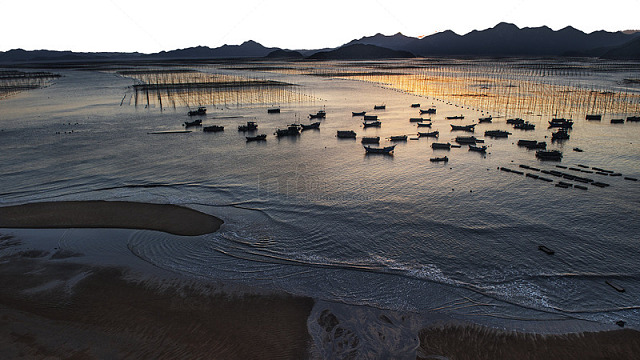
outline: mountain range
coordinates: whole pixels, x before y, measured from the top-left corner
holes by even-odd
[[[0,52],[0,63],[47,62],[69,62],[127,60],[200,59],[250,58],[345,59],[368,59],[422,56],[422,57],[439,56],[475,56],[508,57],[575,56],[598,57],[609,59],[623,59],[640,60],[640,32],[617,32],[597,31],[588,34],[569,26],[556,31],[545,26],[519,28],[514,24],[500,23],[492,28],[459,35],[450,30],[419,38],[409,37],[400,33],[390,36],[379,34],[354,40],[339,47],[331,49],[307,50],[291,50],[265,47],[254,41],[247,41],[239,45],[225,45],[215,48],[201,46],[149,54],[131,53],[88,53],[44,50],[28,51],[18,49]]]

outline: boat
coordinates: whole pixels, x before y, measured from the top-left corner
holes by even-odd
[[[621,119],[611,119],[610,123],[613,124],[620,124],[624,123],[624,119],[620,118]]]
[[[439,131],[434,131],[430,132],[422,133],[424,132],[418,132],[418,136],[421,137],[439,137]]]
[[[462,125],[456,125],[450,124],[452,131],[459,130],[464,131],[473,132],[475,127],[478,124]]]
[[[460,144],[475,144],[478,142],[479,142],[477,138],[473,136],[459,136],[457,137],[456,137],[455,141]]]
[[[570,138],[570,136],[566,130],[567,129],[562,128],[552,134],[552,140],[565,140]]]
[[[399,136],[393,136],[389,137],[389,141],[407,141],[407,135],[403,135]]]
[[[365,121],[370,120],[378,120],[378,116],[376,115],[364,115],[364,119]]]
[[[528,149],[536,149],[536,148],[540,149],[545,149],[546,147],[546,142],[539,142],[535,140],[519,140],[517,143],[518,146],[526,147]]]
[[[186,127],[201,126],[202,126],[202,120],[201,120],[197,119],[199,120],[189,121],[184,122],[184,126]]]
[[[605,283],[616,290],[616,291],[621,292],[625,292],[625,289],[617,284],[607,280],[606,279]]]
[[[267,108],[267,112],[271,114],[276,113],[280,113],[280,108],[269,108],[268,110]]]
[[[629,122],[639,122],[640,120],[640,116],[630,116],[626,118],[626,121]]]
[[[363,112],[352,112],[352,116],[364,116],[366,113],[366,111],[361,111]]]
[[[492,116],[488,116],[490,117],[483,117],[478,119],[478,122],[481,123],[491,123],[492,121]]]
[[[429,127],[429,129],[432,125],[432,123],[430,122],[418,122],[417,125],[419,127]]]
[[[509,124],[514,125],[518,124],[522,124],[524,123],[524,119],[518,118],[512,118],[514,119],[509,119],[506,121],[508,125]]]
[[[507,138],[511,133],[507,131],[499,130],[488,130],[490,131],[485,131],[485,136],[496,138]]]
[[[431,145],[432,149],[445,149],[449,150],[451,148],[451,144],[449,143],[432,143]]]
[[[389,154],[394,151],[395,145],[396,144],[389,146],[381,148],[372,147],[367,145],[363,146],[367,153],[368,153]]]
[[[315,122],[311,124],[300,124],[301,130],[318,129],[319,129],[320,123],[321,122]]]
[[[555,252],[547,247],[543,245],[539,245],[538,248],[540,250],[544,252],[549,255],[553,255]]]
[[[460,116],[449,116],[445,118],[451,120],[456,119],[464,119],[464,116],[462,115],[458,115]]]
[[[438,157],[430,158],[430,161],[433,162],[448,162],[448,157],[446,156],[442,157]]]
[[[254,141],[262,141],[266,140],[267,135],[265,134],[259,134],[261,135],[253,136],[254,137],[247,136],[246,139],[247,142]]]
[[[386,109],[386,105],[374,105],[374,110],[381,110]]]
[[[420,104],[418,103],[413,103],[415,104],[411,104],[411,108],[419,108],[420,106]]]
[[[248,131],[252,131],[257,129],[258,127],[257,123],[252,121],[251,121],[244,125],[239,125],[238,127],[238,131],[244,131],[242,132]]]
[[[567,128],[572,128],[573,122],[571,119],[558,118],[554,118],[549,122],[549,126],[550,128],[554,127]]]
[[[224,126],[214,125],[210,125],[212,126],[207,126],[203,127],[203,132],[217,132],[224,131]]]
[[[575,147],[574,146],[573,151],[578,152],[583,152],[583,150],[577,147]]]
[[[514,129],[527,130],[534,130],[536,125],[528,122],[522,122],[524,123],[515,124],[513,125]]]
[[[296,124],[292,124],[287,127],[287,129],[277,129],[275,133],[276,137],[282,137],[286,136],[299,135],[300,133],[300,126]]]
[[[339,138],[356,138],[356,133],[352,130],[342,131],[338,130],[336,136]]]
[[[469,144],[469,151],[474,151],[484,153],[486,152],[487,147],[486,145],[482,146],[478,146],[471,144]]]
[[[378,136],[374,137],[362,137],[361,142],[362,143],[374,144],[378,144],[380,139],[380,137],[376,137]]]
[[[600,114],[587,114],[585,118],[587,120],[595,120],[600,121],[602,117]]]
[[[562,154],[560,151],[556,150],[548,150],[550,151],[544,150],[539,150],[537,151],[536,152],[536,157],[542,160],[556,160],[558,161],[562,159]]]
[[[425,119],[421,117],[419,118],[410,118],[409,121],[412,122],[423,122]],[[431,119],[427,119],[425,120],[429,120]]]
[[[436,113],[436,109],[434,108],[430,108],[425,110],[421,109],[420,110],[420,114],[434,114]]]
[[[196,110],[188,111],[188,115],[190,116],[205,115],[206,115],[206,107],[201,106]]]
[[[381,122],[376,120],[376,121],[367,122],[363,122],[363,125],[365,128],[370,127],[379,127],[381,126]]]
[[[315,114],[309,114],[309,116],[311,119],[318,118],[322,119],[326,118],[326,112],[324,110],[320,110]]]

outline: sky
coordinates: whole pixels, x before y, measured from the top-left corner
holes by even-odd
[[[18,48],[29,50],[45,49],[90,52],[133,52],[150,53],[199,46],[219,47],[225,44],[236,45],[252,39],[265,46],[289,49],[316,49],[339,46],[354,39],[379,33],[390,35],[400,32],[408,36],[417,37],[450,30],[462,35],[474,30],[484,30],[502,22],[509,22],[521,27],[547,26],[555,30],[571,26],[588,33],[599,30],[615,31],[640,28],[640,0],[577,1],[571,0],[478,0],[471,1],[451,0],[324,0],[320,1],[256,0],[183,0],[177,1],[157,0],[0,0],[0,52]]]

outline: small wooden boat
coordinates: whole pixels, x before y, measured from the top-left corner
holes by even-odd
[[[411,104],[411,108],[419,108],[420,106],[420,104],[418,103],[413,103],[415,104]]]
[[[488,130],[490,131],[485,131],[485,136],[496,138],[507,138],[511,133],[506,131],[500,130]]]
[[[363,111],[359,112],[352,112],[352,116],[365,116],[366,112],[367,111]]]
[[[570,136],[566,130],[565,129],[561,129],[553,133],[552,134],[552,140],[565,140],[570,138]]]
[[[326,118],[326,112],[324,110],[320,110],[315,114],[309,114],[310,119],[318,118],[322,119]]]
[[[379,127],[381,126],[381,122],[379,121],[372,121],[370,122],[363,122],[363,125],[365,128],[370,127]]]
[[[473,151],[478,152],[485,153],[487,149],[487,147],[486,145],[482,146],[478,146],[471,144],[469,144],[469,151]]]
[[[393,152],[396,145],[392,145],[387,147],[379,148],[373,147],[366,145],[363,146],[366,151],[366,153],[388,154],[392,153]]]
[[[343,131],[338,130],[336,136],[339,138],[351,138],[355,139],[356,138],[356,134],[353,130]]]
[[[475,144],[478,142],[479,142],[477,138],[473,136],[459,136],[457,137],[456,137],[455,141],[460,144]]]
[[[430,122],[418,122],[417,125],[419,127],[429,127],[429,129],[432,125],[432,123]]]
[[[393,136],[389,137],[389,140],[392,141],[407,141],[407,135],[402,135],[400,136]]]
[[[492,121],[492,116],[488,116],[490,117],[483,117],[478,119],[478,122],[481,123],[491,123]]]
[[[639,122],[640,120],[640,116],[630,116],[626,118],[626,121],[629,122]]]
[[[188,111],[188,116],[206,115],[206,107],[201,106],[196,110]]]
[[[239,125],[238,127],[238,131],[243,131],[243,132],[256,130],[258,127],[258,125],[254,122],[250,121],[252,122],[247,122],[247,124],[245,125]]]
[[[541,160],[545,160],[560,161],[562,158],[562,154],[560,151],[556,150],[539,150],[537,151],[536,152],[536,157],[540,159]]]
[[[300,126],[296,124],[292,124],[287,127],[287,129],[277,129],[275,133],[276,136],[279,137],[292,136],[299,135],[300,133]]]
[[[515,125],[519,124],[523,124],[524,123],[524,119],[518,118],[512,118],[514,119],[509,119],[505,122],[507,122],[507,124]]]
[[[514,129],[525,130],[534,130],[536,125],[528,122],[523,122],[525,123],[515,124],[513,125]]]
[[[558,118],[554,118],[549,122],[549,126],[550,128],[554,127],[567,128],[572,128],[573,122],[571,119]]]
[[[266,134],[259,134],[261,135],[252,136],[254,137],[247,136],[246,139],[247,142],[256,141],[265,141],[267,136]]]
[[[438,157],[430,158],[430,161],[433,162],[448,162],[448,157],[446,156],[442,157]]]
[[[451,146],[451,144],[449,143],[432,143],[431,145],[432,149],[443,149],[450,150]]]
[[[544,252],[549,255],[553,255],[555,252],[547,247],[543,245],[539,245],[538,248],[539,250]]]
[[[374,137],[363,137],[362,136],[361,143],[366,144],[378,144],[380,139],[380,137],[376,137],[378,136]]]
[[[300,124],[301,128],[301,130],[318,129],[319,129],[320,123],[321,122],[315,122],[311,124]]]
[[[621,292],[625,292],[625,289],[622,287],[614,283],[607,280],[606,279],[605,283],[616,290],[616,291]]]
[[[419,118],[410,118],[409,121],[412,122],[423,122],[425,119],[424,119],[421,117]],[[428,120],[430,119],[426,119],[427,120]]]
[[[184,122],[184,126],[187,127],[202,126],[202,120],[201,120],[197,119],[199,120],[189,121]]]
[[[610,122],[612,124],[622,124],[624,123],[624,119],[620,118],[621,119],[611,119]]]
[[[280,113],[280,108],[271,108],[267,109],[267,111],[269,114]]]
[[[462,115],[458,115],[460,116],[449,116],[445,118],[451,120],[456,119],[464,119],[464,116]]]
[[[420,114],[434,114],[436,113],[436,109],[434,108],[430,108],[425,110],[421,109],[420,110]]]
[[[435,137],[435,138],[439,137],[439,131],[433,131],[431,132],[425,132],[427,133],[422,132],[418,132],[418,136],[421,137]]]
[[[224,126],[214,125],[210,125],[212,126],[207,126],[203,127],[203,132],[217,132],[224,131]]]
[[[386,105],[374,105],[374,110],[381,110],[386,109]]]
[[[365,121],[372,120],[378,120],[378,116],[376,115],[364,115],[364,119]]]
[[[600,121],[602,117],[600,114],[587,114],[585,118],[587,120],[595,120]]]
[[[477,124],[464,125],[458,126],[460,125],[456,125],[450,124],[452,131],[460,130],[463,131],[473,132],[475,127]]]
[[[578,152],[583,152],[583,150],[577,147],[575,147],[574,146],[573,151]]]

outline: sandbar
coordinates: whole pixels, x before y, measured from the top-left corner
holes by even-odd
[[[221,219],[183,206],[167,204],[157,204],[122,201],[61,201],[59,202],[38,202],[12,206],[0,207],[0,228],[118,228],[156,230],[183,236],[194,236],[207,234],[217,231],[223,223]]]

